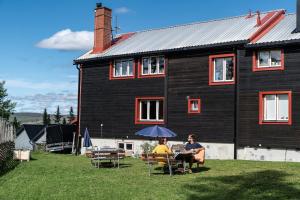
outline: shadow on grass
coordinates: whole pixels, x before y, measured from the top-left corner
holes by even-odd
[[[0,164],[0,177],[4,175],[14,169],[20,162],[16,160],[10,159],[6,159],[8,160],[1,161]]]
[[[300,199],[300,190],[294,187],[293,183],[285,182],[285,178],[291,175],[284,172],[273,170],[267,170],[263,171],[242,174],[242,175],[231,176],[211,177],[202,177],[198,178],[192,183],[185,185],[184,188],[190,191],[186,199],[189,200],[201,199],[210,200],[216,200],[220,199],[225,200],[241,200],[246,199],[265,200],[294,199],[292,200]]]
[[[118,168],[118,166],[116,163],[115,165],[111,162],[103,162],[99,164],[99,168]],[[126,163],[120,163],[119,166],[119,168],[127,168],[132,166],[132,164]],[[95,165],[96,164],[92,165],[98,168],[97,164]]]
[[[167,168],[164,169],[163,167],[157,167],[153,169],[152,170],[151,174],[156,175],[169,175],[170,173],[169,174],[169,169]],[[193,175],[194,174],[203,172],[208,171],[211,169],[207,167],[200,167],[198,168],[192,168]],[[177,168],[173,168],[172,171],[173,175],[183,175],[187,173],[189,172],[187,172],[183,173],[183,169],[179,170]]]

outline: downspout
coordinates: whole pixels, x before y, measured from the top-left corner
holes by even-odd
[[[238,140],[239,122],[239,89],[240,91],[239,84],[239,78],[240,62],[239,64],[240,58],[240,50],[239,50],[236,48],[234,48],[234,52],[236,52],[236,56],[235,63],[236,61],[235,79],[235,83],[234,106],[235,106],[234,111],[235,109],[234,118],[234,136],[233,140],[234,144],[234,158],[236,161],[237,157]]]
[[[164,118],[165,126],[168,127],[168,76],[169,62],[169,58],[165,58],[165,70],[164,87]]]
[[[77,119],[78,123],[77,128],[77,136],[75,148],[76,148],[76,153],[74,154],[79,155],[80,143],[80,128],[81,130],[80,123],[80,119],[81,121],[80,114],[81,97],[81,70],[80,65],[76,64],[76,67],[78,71],[78,90],[77,107]]]

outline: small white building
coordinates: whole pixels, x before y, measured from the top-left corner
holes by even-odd
[[[36,144],[45,144],[46,142],[46,134],[45,130],[46,126],[42,125],[24,124],[18,132],[17,131],[15,142],[15,149],[23,149],[34,150],[35,143]]]

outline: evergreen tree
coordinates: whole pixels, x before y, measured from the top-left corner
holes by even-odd
[[[21,125],[21,122],[16,119],[18,118],[14,117],[13,124],[13,125],[15,129],[16,130],[20,129]]]
[[[47,124],[51,124],[51,118],[49,113],[47,116]]]
[[[54,121],[56,124],[60,124],[60,123],[62,116],[60,112],[59,106],[58,105],[56,113],[54,115]]]
[[[13,114],[13,111],[16,105],[16,103],[14,103],[9,99],[8,98],[7,89],[4,88],[5,82],[3,81],[4,82],[0,82],[0,117],[4,118],[5,119],[9,120],[10,115]]]
[[[74,112],[73,111],[73,107],[70,107],[69,115],[68,118],[68,122],[71,123],[75,118]]]
[[[47,109],[45,107],[43,115],[43,125],[48,125],[49,124],[48,117]]]
[[[67,118],[63,118],[63,120],[62,124],[65,125],[67,124],[66,119]]]

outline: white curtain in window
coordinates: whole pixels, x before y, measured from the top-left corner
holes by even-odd
[[[281,94],[283,95],[278,95],[278,120],[288,120],[288,110],[289,106],[288,99],[288,95],[286,94]]]
[[[276,95],[265,95],[264,117],[265,120],[276,120]]]

